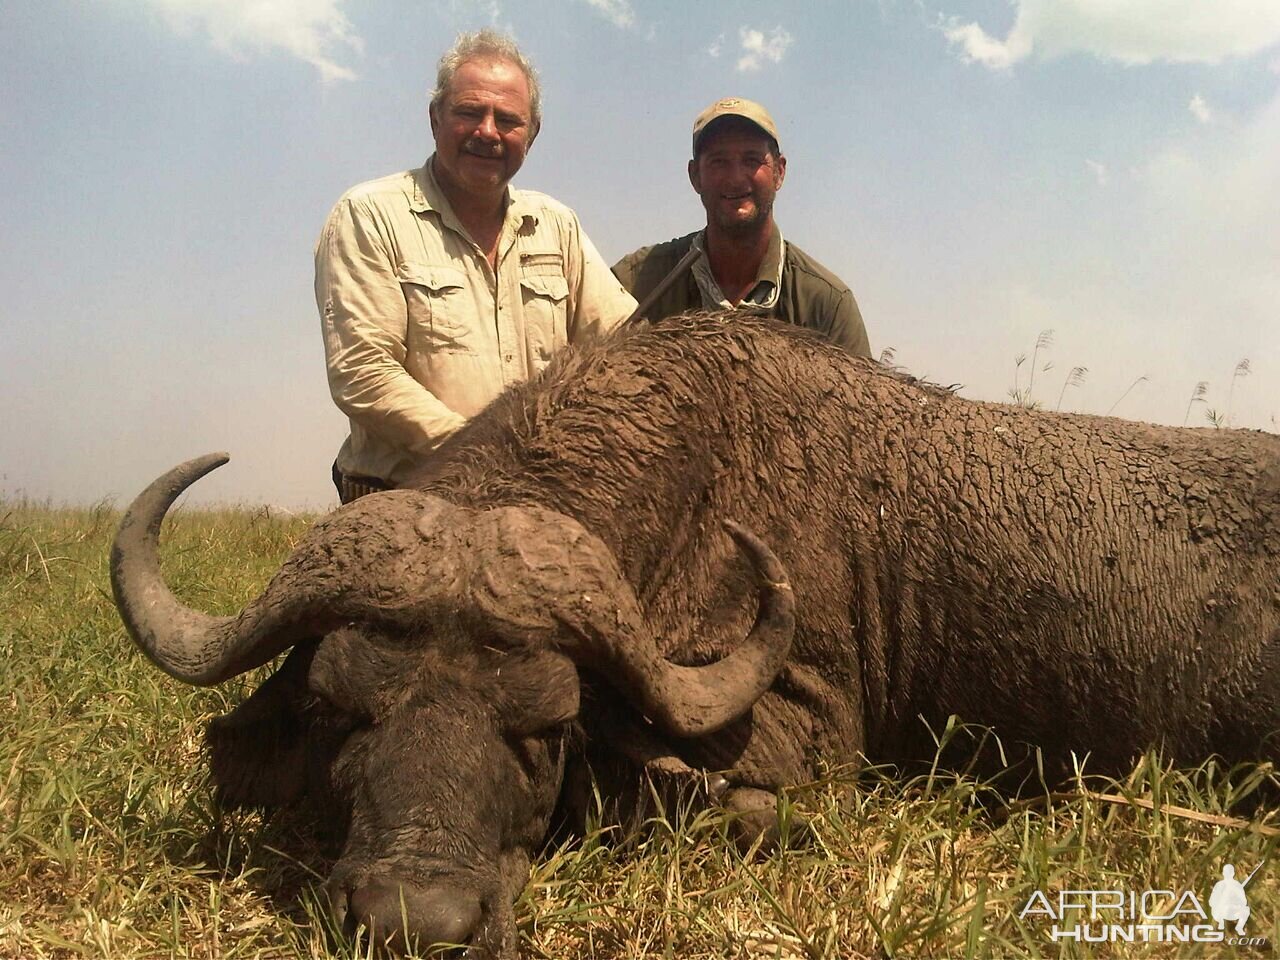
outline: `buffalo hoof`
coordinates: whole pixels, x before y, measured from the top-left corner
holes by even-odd
[[[482,915],[480,899],[473,894],[446,886],[419,887],[415,885],[373,881],[352,891],[349,896],[344,919],[349,928],[363,926],[367,932],[370,942],[395,954],[424,950],[435,945],[466,946],[479,925]]]

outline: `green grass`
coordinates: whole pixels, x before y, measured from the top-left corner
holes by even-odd
[[[1155,756],[1142,759],[1125,781],[1067,784],[1063,794],[1010,801],[973,776],[940,773],[906,778],[888,770],[840,771],[789,792],[786,807],[812,820],[814,840],[743,861],[716,813],[677,813],[628,838],[599,833],[542,855],[517,909],[527,957],[562,958],[1205,956],[1260,953],[1258,948],[1178,945],[1058,946],[1047,940],[1048,923],[1017,915],[1033,891],[1072,888],[1192,889],[1204,903],[1224,861],[1235,862],[1242,876],[1266,860],[1250,887],[1250,936],[1280,938],[1280,864],[1270,811],[1256,803],[1258,787],[1276,788],[1270,768],[1170,770]],[[324,954],[325,933],[314,891],[329,863],[308,824],[287,816],[219,815],[212,805],[200,745],[203,723],[244,696],[259,674],[208,691],[185,688],[154,670],[127,641],[110,598],[105,557],[118,515],[106,507],[61,510],[21,501],[0,501],[0,957],[308,957]],[[263,510],[179,511],[166,533],[165,573],[184,600],[214,613],[234,610],[259,590],[312,518],[274,516]],[[1098,799],[1100,793],[1150,800],[1157,809]]]

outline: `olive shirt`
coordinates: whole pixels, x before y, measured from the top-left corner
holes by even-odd
[[[786,246],[780,230],[774,229],[752,285],[742,299],[741,304],[763,312],[771,311],[776,305],[780,290],[783,265]],[[710,262],[704,251],[705,233],[699,232],[693,236],[692,245],[701,255],[695,258],[690,266],[704,304],[708,309],[736,309],[721,288],[713,273]]]
[[[341,472],[399,482],[428,453],[508,387],[538,374],[563,345],[599,336],[621,323],[635,309],[635,301],[619,284],[569,208],[540,193],[509,188],[505,222],[499,239],[496,272],[456,217],[438,185],[430,160],[423,167],[364,183],[347,192],[332,210],[315,249],[315,293],[321,316],[331,395],[350,420],[350,435],[339,452],[336,465]]]
[[[755,304],[760,311],[781,321],[811,328],[854,355],[870,357],[869,342],[857,303],[848,287],[794,244],[784,241],[777,227],[760,269],[760,278],[740,306],[751,309]],[[657,286],[696,243],[700,248],[704,231],[699,232],[632,252],[614,265],[613,271],[624,286],[641,302]],[[705,254],[646,311],[648,319],[656,320],[695,309],[729,307],[713,280]]]

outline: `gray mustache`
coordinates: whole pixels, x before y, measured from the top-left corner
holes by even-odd
[[[494,146],[477,140],[469,140],[464,145],[464,151],[483,157],[494,158],[500,158],[504,152],[501,145]]]

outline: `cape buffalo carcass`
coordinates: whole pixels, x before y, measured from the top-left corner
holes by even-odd
[[[446,443],[410,487],[366,497],[327,516],[310,531],[260,596],[235,617],[215,618],[180,605],[158,574],[157,531],[173,499],[225,457],[195,459],[160,478],[127,511],[112,557],[116,603],[134,640],[162,670],[190,684],[217,684],[293,648],[280,669],[232,713],[211,723],[207,737],[215,783],[229,805],[288,805],[309,790],[336,797],[347,817],[346,844],[327,885],[337,915],[397,947],[411,940],[470,944],[469,957],[514,954],[513,904],[569,773],[592,753],[639,774],[716,771],[720,801],[741,811],[760,807],[778,788],[813,777],[820,761],[930,757],[936,748],[921,718],[936,729],[952,714],[1043,750],[1050,765],[1090,753],[1092,769],[1120,768],[1152,743],[1183,760],[1277,758],[1266,738],[1280,723],[1280,437],[1251,432],[1178,429],[973,402],[848,355],[797,330],[743,316],[676,318],[562,355],[540,379],[509,391]]]

